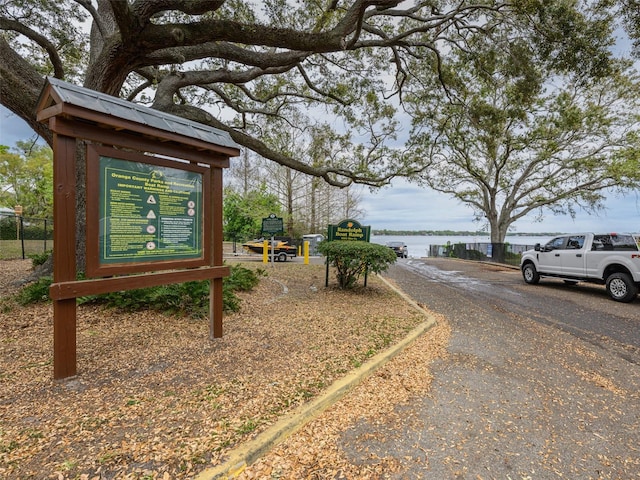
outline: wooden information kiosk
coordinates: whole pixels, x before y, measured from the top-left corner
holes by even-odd
[[[54,173],[54,276],[50,291],[54,312],[54,378],[60,379],[76,376],[76,297],[187,281],[210,280],[210,304],[209,335],[211,339],[222,337],[222,280],[230,271],[223,265],[222,240],[222,169],[229,167],[229,158],[240,154],[239,148],[226,132],[48,77],[37,106],[37,120],[47,123],[53,133]],[[85,188],[86,200],[85,243],[86,280],[76,280],[76,156],[79,147],[86,164]]]

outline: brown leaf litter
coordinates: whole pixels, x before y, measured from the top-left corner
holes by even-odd
[[[328,385],[398,340],[423,321],[425,316],[375,276],[369,276],[369,287],[350,292],[324,287],[324,266],[284,263],[264,268],[260,264],[246,263],[248,268],[263,268],[268,274],[254,291],[242,294],[242,311],[224,316],[224,338],[208,341],[208,322],[150,312],[124,313],[98,306],[79,306],[77,332],[78,376],[68,381],[53,381],[53,321],[51,304],[22,307],[6,297],[16,289],[9,284],[28,273],[29,261],[3,261],[0,267],[0,377],[0,478],[159,479],[190,478],[205,469],[220,464],[230,450],[259,433],[283,416],[322,392]],[[340,456],[332,439],[349,423],[365,416],[393,415],[393,406],[429,389],[428,363],[443,352],[449,333],[444,321],[328,411],[242,473],[243,478],[341,478],[379,478],[380,471],[398,468],[390,458],[355,467]]]

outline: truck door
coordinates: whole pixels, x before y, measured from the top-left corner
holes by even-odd
[[[538,254],[539,271],[541,272],[560,275],[562,271],[561,255],[560,254],[566,243],[566,237],[556,237],[550,241],[542,248]]]
[[[562,271],[563,275],[579,277],[584,276],[586,271],[584,249],[585,239],[585,235],[568,236],[565,248],[559,251],[561,260]]]

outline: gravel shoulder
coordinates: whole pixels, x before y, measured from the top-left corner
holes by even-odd
[[[78,377],[58,383],[52,379],[53,323],[51,304],[20,307],[9,296],[15,292],[14,280],[28,275],[31,261],[5,261],[0,267],[0,478],[191,478],[199,472],[222,463],[227,453],[272,425],[275,421],[321,393],[327,386],[404,336],[424,320],[424,316],[376,276],[369,277],[369,287],[350,292],[324,287],[324,266],[288,262],[266,267],[259,263],[245,263],[249,267],[267,271],[257,290],[242,294],[242,311],[224,317],[224,338],[209,342],[207,321],[146,313],[123,313],[97,306],[79,306],[77,331]],[[428,364],[443,353],[449,333],[444,321],[406,352],[389,363],[325,415],[339,424],[351,419],[393,414],[393,405],[417,392],[427,391],[430,380]],[[248,478],[268,478],[280,471],[278,478],[329,478],[338,470],[352,478],[378,478],[380,466],[352,465],[331,446],[330,423],[310,423],[305,431],[323,430],[325,445],[306,445],[304,433],[293,447],[284,447],[243,474]],[[423,362],[424,368],[409,368]]]

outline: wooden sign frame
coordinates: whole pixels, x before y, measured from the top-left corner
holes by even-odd
[[[229,267],[223,265],[222,238],[222,204],[223,196],[222,169],[229,167],[229,157],[239,155],[240,151],[226,132],[157,111],[49,77],[38,100],[37,119],[46,123],[53,133],[54,173],[54,278],[49,293],[53,302],[54,320],[54,379],[64,379],[77,375],[76,342],[76,297],[190,281],[210,280],[209,339],[222,337],[223,295],[223,278],[230,274]],[[129,264],[99,265],[96,241],[99,235],[99,209],[96,213],[96,159],[102,153],[126,160],[197,172],[203,178],[203,219],[202,255],[185,261],[135,262]],[[92,279],[76,280],[76,234],[77,214],[76,157],[79,145],[84,147],[87,175],[85,179],[87,198],[85,224],[87,273]]]

